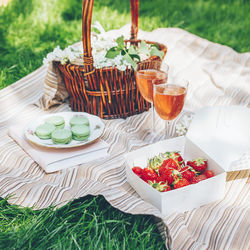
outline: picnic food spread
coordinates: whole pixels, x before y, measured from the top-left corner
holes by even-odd
[[[39,170],[37,165],[30,161],[21,161],[19,166],[20,172],[16,172],[12,175],[13,179],[9,181],[14,186],[22,184],[23,188],[15,189],[8,185],[9,190],[2,189],[2,195],[14,193],[21,197],[15,202],[24,206],[31,206],[35,205],[40,208],[64,201],[58,198],[58,191],[61,191],[61,184],[65,191],[61,194],[67,201],[73,199],[77,193],[79,197],[88,194],[92,192],[93,182],[89,182],[85,178],[90,176],[95,182],[97,188],[101,187],[94,194],[102,194],[107,195],[107,184],[111,184],[109,186],[107,199],[112,205],[117,204],[118,208],[126,212],[141,213],[152,213],[159,217],[160,212],[134,194],[134,190],[128,185],[124,185],[124,178],[119,175],[117,169],[118,165],[122,170],[123,162],[120,157],[115,158],[122,149],[125,152],[131,149],[124,137],[131,138],[129,133],[135,131],[142,135],[143,126],[138,128],[138,124],[142,124],[149,116],[144,113],[131,119],[112,121],[107,123],[107,128],[110,133],[106,133],[104,138],[109,142],[113,142],[113,138],[117,138],[111,149],[113,163],[109,161],[105,162],[97,160],[96,162],[87,166],[90,171],[85,175],[82,170],[84,168],[68,168],[67,171],[60,173],[66,181],[69,175],[76,176],[76,180],[72,184],[76,183],[87,188],[81,189],[75,188],[75,184],[68,193],[68,183],[62,183],[60,178],[57,178],[58,173],[47,175],[43,174],[42,170],[38,173],[42,173],[38,179],[32,179],[29,177],[34,171],[34,167]],[[245,207],[246,203],[245,195],[247,190],[245,173],[236,174],[230,173],[231,179],[238,179],[226,184],[227,189],[226,196],[219,203],[208,204],[204,207],[200,209],[195,209],[189,212],[172,216],[164,219],[165,224],[169,226],[171,235],[174,235],[174,243],[176,249],[180,249],[179,245],[186,249],[193,245],[204,247],[204,241],[207,248],[214,249],[215,244],[223,249],[227,243],[223,243],[222,240],[232,239],[229,245],[237,246],[238,250],[242,246],[246,246],[246,241],[242,232],[246,232],[246,226],[245,219],[247,215]],[[186,192],[190,187],[201,193],[198,185],[191,185],[186,188],[174,190],[171,192],[161,193],[149,186],[146,182],[142,181],[135,175],[135,178],[145,186],[161,196],[168,196],[174,194],[180,195]],[[14,142],[10,144],[9,140],[5,140],[1,151],[8,161],[6,161],[13,170],[17,161],[12,161],[13,155],[8,153],[11,152]],[[228,95],[211,100],[199,92],[201,97],[201,104],[214,105],[215,99],[217,105],[228,99]],[[141,146],[153,142],[147,137],[141,137],[137,136],[132,144],[133,148]],[[40,74],[36,74],[27,84],[23,84],[24,90],[28,91],[37,89],[37,78]],[[49,190],[51,194],[47,196],[47,189],[40,188],[41,195],[34,196],[37,186],[42,186],[41,183],[48,183],[49,179]],[[127,193],[115,191],[112,186],[115,174],[116,176],[117,186],[121,185]],[[34,109],[38,115],[42,113],[35,105],[33,110],[25,109],[28,113],[31,120],[34,117]],[[100,181],[99,175],[96,177],[94,169],[103,169],[102,175],[104,178]],[[208,184],[218,177],[216,172],[216,176],[205,181],[201,181],[199,185]],[[4,178],[9,178],[10,172],[8,168],[3,173]],[[221,186],[212,184],[216,192],[221,191]],[[60,110],[68,110],[67,104],[63,104]],[[207,83],[207,79],[200,78],[198,82]],[[122,133],[114,130],[114,126],[121,128]],[[192,73],[192,68],[197,69],[198,63],[189,68]],[[20,155],[18,160],[26,155],[20,150]],[[224,50],[215,44],[211,47],[219,47],[218,51]],[[198,41],[198,37],[193,40],[191,36],[190,41]],[[232,100],[241,102],[240,99],[234,98]],[[17,85],[19,88],[26,80]],[[180,46],[180,49],[184,47],[188,52],[188,47]],[[16,114],[20,112],[19,109],[15,109]],[[238,178],[243,176],[244,179],[239,181]],[[27,102],[26,98],[19,98],[24,101]],[[24,172],[29,174],[23,178]],[[181,33],[182,37],[189,34]],[[236,229],[232,232],[229,227]],[[3,122],[2,128],[7,126]],[[240,167],[240,162],[235,163]],[[218,232],[223,232],[223,234],[218,235]],[[38,98],[34,96],[34,102]],[[244,100],[243,96],[238,97]],[[209,159],[209,166],[212,163]],[[231,111],[229,116],[225,118],[231,117]],[[25,97],[24,92],[21,96]],[[216,94],[216,91],[210,91]],[[211,117],[206,114],[205,117]],[[208,56],[208,52],[204,53]],[[7,124],[11,124],[10,120]],[[4,147],[8,148],[8,152]]]
[[[129,169],[132,175],[142,184],[138,189],[138,193],[142,190],[148,192],[143,198],[149,196],[153,197],[156,196],[156,203],[151,203],[160,209],[163,213],[165,208],[170,209],[171,212],[179,212],[178,207],[178,198],[182,205],[188,205],[187,210],[207,203],[223,197],[222,194],[224,193],[225,173],[220,173],[220,168],[215,164],[214,168],[212,167],[213,163],[208,157],[211,169],[215,170],[216,176],[213,178],[203,182],[203,180],[214,176],[214,172],[211,170],[207,170],[208,167],[207,160],[199,157],[191,161],[184,161],[180,154],[177,152],[169,152],[156,156],[150,159],[147,166],[143,169],[140,167],[134,167],[132,173],[131,168]],[[128,70],[124,72],[120,72],[118,68],[112,69],[107,68],[93,69],[93,60],[90,47],[90,41],[84,42],[84,60],[85,64],[80,71],[78,66],[66,65],[59,65],[60,70],[66,76],[74,76],[73,79],[69,79],[65,76],[66,86],[71,94],[70,96],[78,97],[80,91],[80,97],[86,97],[86,100],[80,98],[80,100],[70,98],[70,104],[72,109],[77,111],[84,110],[90,113],[96,114],[103,118],[124,118],[133,114],[141,113],[150,107],[140,96],[138,91],[134,88],[132,70]],[[191,232],[195,239],[191,243],[192,237],[185,237],[186,231],[184,227],[184,224],[188,227],[186,229],[192,228],[192,225],[197,223],[191,223],[194,217],[202,218],[202,210],[198,212],[193,211],[191,215],[180,216],[185,218],[184,223],[180,224],[181,220],[179,218],[172,220],[169,224],[172,230],[177,235],[175,238],[175,244],[183,244],[182,249],[189,249],[189,247],[183,247],[186,243],[190,246],[198,246],[197,242],[201,243],[202,247],[209,247],[209,244],[220,246],[221,243],[217,243],[222,240],[224,235],[220,235],[220,238],[213,234],[219,230],[222,232],[225,228],[221,230],[222,226],[220,224],[226,220],[219,214],[228,214],[228,207],[232,212],[234,208],[229,206],[229,205],[233,204],[232,199],[225,200],[224,204],[225,208],[224,210],[220,210],[222,206],[214,206],[214,208],[203,209],[206,215],[211,216],[205,218],[204,224],[202,231],[197,230],[197,227]],[[108,196],[107,193],[109,187],[108,184],[113,188],[113,184],[109,180],[113,181],[116,174],[118,185],[120,177],[117,173],[117,166],[120,164],[115,164],[115,160],[119,163],[122,162],[121,158],[115,157],[122,152],[121,151],[126,152],[127,149],[131,149],[133,147],[128,147],[127,142],[121,143],[119,135],[117,135],[120,147],[116,147],[115,141],[112,150],[112,156],[114,159],[113,164],[102,162],[101,163],[107,178],[103,178],[105,181],[105,185],[101,186],[100,178],[96,183],[96,191],[99,188],[106,191],[107,200],[116,202],[117,206],[127,212],[135,212],[152,213],[152,207],[149,208],[151,210],[145,210],[145,206],[147,209],[148,205],[140,200],[136,201],[132,194],[129,198],[133,202],[127,202],[126,195],[118,189],[116,194]],[[82,120],[76,117],[72,118],[73,122],[69,123],[71,127],[66,129],[60,128],[57,128],[65,125],[60,119],[54,118],[48,123],[52,123],[49,130],[47,123],[41,125],[37,124],[35,135],[36,134],[38,138],[46,139],[52,137],[52,142],[62,144],[69,143],[72,139],[77,140],[84,140],[90,135],[89,124],[84,124],[80,122],[81,126],[73,120]],[[49,197],[43,204],[42,199],[45,195],[41,190],[42,195],[38,198],[30,196],[32,202],[40,200],[40,205],[49,204],[48,200],[51,198],[51,201],[59,201],[58,194],[57,192],[50,192],[52,193],[56,193],[56,196]],[[214,195],[213,199],[205,197],[205,200],[203,190],[212,190],[213,186],[216,188],[216,192],[210,192]],[[84,25],[84,33],[89,35],[89,18],[88,9],[84,12],[88,18]],[[86,188],[83,190],[77,190],[77,192],[72,192],[72,197],[76,198],[75,193],[80,196],[92,192]],[[85,177],[83,171],[80,171],[75,175],[79,184]],[[154,66],[153,59],[141,66],[141,69],[150,68]],[[139,124],[140,119],[142,119],[142,115],[138,118],[132,118],[136,121],[129,124],[133,129],[133,124]],[[75,174],[79,169],[75,168],[67,170],[66,175],[70,177],[70,171]],[[143,141],[135,140],[135,143],[131,146],[142,146],[145,141]],[[93,186],[92,180],[85,179],[84,187],[86,187],[86,183],[90,183],[91,186]],[[197,201],[192,201],[192,196],[200,199],[201,202],[197,205]],[[217,104],[217,100],[215,98],[212,103],[210,100],[205,104]],[[54,182],[56,182],[58,178],[54,178],[51,182],[53,185],[53,190],[55,190]],[[157,195],[162,196],[168,199],[157,200]],[[198,191],[193,195],[187,195],[190,190],[193,191]],[[181,62],[181,67],[186,64],[182,57]],[[203,245],[206,237],[206,244],[209,240],[209,236],[211,241],[207,245]],[[122,83],[118,90],[116,84],[117,82]],[[166,49],[162,45],[160,49],[166,53]],[[37,192],[32,192],[25,192],[27,196]],[[110,169],[111,165],[115,165],[115,169],[114,171]],[[178,240],[182,234],[185,241]],[[142,41],[136,41],[136,44],[141,46]],[[125,128],[125,133],[133,130]],[[94,169],[94,164],[89,166],[89,169]],[[202,89],[199,85],[194,91]],[[143,181],[139,180],[138,177],[133,174],[133,172],[141,178]],[[173,230],[176,224],[179,230]],[[200,225],[203,225],[200,220],[196,220]],[[85,85],[86,76],[89,83]],[[167,193],[163,195],[157,191],[163,192],[167,192]],[[121,204],[122,203],[126,203],[126,209]],[[238,238],[237,236],[243,234],[235,234],[234,238]],[[209,228],[209,233],[206,234],[206,228]],[[237,190],[241,189],[237,182]],[[239,96],[240,100],[239,103],[244,102],[240,99],[244,99]],[[134,95],[134,99],[131,101],[130,97]],[[91,100],[93,105],[89,105],[89,100]],[[190,186],[180,190],[178,189],[186,186]],[[110,131],[115,132],[114,126]],[[234,100],[237,104],[237,98],[235,96]],[[176,188],[177,191],[168,192]],[[169,202],[169,198],[172,198],[170,199],[176,202]],[[215,243],[211,243],[213,238],[215,239]],[[197,185],[190,185],[200,182],[202,182]],[[135,39],[136,35],[131,37],[131,39]],[[220,95],[222,104],[224,100]],[[143,132],[138,129],[133,131]],[[83,34],[84,40],[87,36]],[[123,179],[121,185],[125,184]],[[153,210],[154,214],[159,212]],[[220,191],[221,195],[216,196]],[[114,151],[117,149],[120,150],[119,152]],[[101,193],[99,190],[95,194]],[[120,193],[122,193],[122,196],[118,197]],[[109,140],[108,135],[105,139]],[[196,148],[192,147],[190,151]],[[238,219],[236,216],[232,219]],[[210,231],[213,237],[210,237]],[[182,47],[183,46],[179,46],[181,51]],[[197,234],[201,235],[196,238]],[[210,51],[209,59],[212,51]],[[204,57],[208,53],[204,53]],[[100,82],[96,81],[100,78]],[[243,221],[243,217],[241,213],[241,217]],[[7,193],[7,192],[4,188],[4,192]],[[232,223],[232,226],[237,224]],[[176,249],[181,249],[181,248],[176,247]],[[203,101],[207,100],[205,97]],[[153,141],[146,141],[150,143]],[[227,195],[231,193],[228,191]],[[219,216],[212,216],[215,214]],[[211,224],[208,226],[207,222]],[[218,51],[222,50],[221,47]],[[189,223],[186,222],[190,219]],[[79,85],[82,85],[80,89]],[[100,90],[98,88],[100,84]],[[191,159],[193,157],[187,157]],[[243,209],[238,211],[244,211]],[[232,198],[237,197],[236,195]],[[85,73],[83,74],[83,69]],[[202,155],[198,153],[197,155]],[[118,203],[118,198],[120,199]]]
[[[132,169],[133,172],[152,187],[161,192],[165,192],[169,191],[173,189],[177,189],[188,185],[197,183],[201,181],[214,176],[214,172],[211,170],[207,170],[208,164],[207,160],[200,157],[192,160],[185,163],[180,153],[176,152],[164,152],[166,153],[161,153],[156,156],[148,160],[148,166],[144,168],[135,165]]]

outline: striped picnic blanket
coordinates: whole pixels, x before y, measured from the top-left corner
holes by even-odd
[[[8,126],[32,119],[37,116],[53,112],[70,111],[68,104],[64,103],[53,107],[47,111],[40,108],[44,81],[47,71],[46,67],[42,66],[34,72],[8,87],[0,91],[0,196],[14,195],[9,201],[14,204],[25,206],[33,206],[37,209],[45,208],[52,204],[61,206],[73,199],[87,195],[103,195],[111,205],[127,213],[138,214],[151,214],[158,218],[158,224],[160,231],[165,238],[167,249],[249,249],[250,238],[249,229],[250,222],[249,209],[249,170],[228,173],[224,200],[219,201],[182,214],[174,214],[168,217],[164,216],[153,206],[141,199],[126,180],[124,154],[130,151],[159,140],[157,136],[153,137],[144,130],[150,127],[151,118],[150,111],[124,119],[109,120],[105,121],[106,128],[102,138],[110,144],[110,156],[104,160],[67,169],[51,174],[46,174],[7,134]],[[158,41],[167,45],[168,49],[166,61],[170,68],[170,74],[182,76],[190,81],[189,91],[185,108],[191,113],[204,106],[223,105],[238,105],[250,107],[250,53],[238,53],[228,47],[213,43],[177,28],[163,28],[150,32],[139,32],[139,37],[146,40]],[[122,34],[129,36],[129,24],[118,30],[114,30],[109,33],[115,36]],[[174,126],[186,112],[183,112],[170,128],[172,136],[174,136]]]

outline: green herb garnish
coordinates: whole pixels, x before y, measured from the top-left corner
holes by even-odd
[[[110,48],[107,52],[105,56],[106,58],[113,59],[117,56],[121,54],[122,55],[124,60],[128,63],[135,69],[137,64],[137,63],[141,61],[140,55],[145,55],[149,57],[152,56],[157,56],[161,58],[163,57],[164,53],[161,51],[159,49],[155,44],[149,45],[144,41],[141,41],[140,45],[137,47],[133,45],[132,45],[127,49],[125,45],[124,39],[124,35],[116,39],[117,46]]]

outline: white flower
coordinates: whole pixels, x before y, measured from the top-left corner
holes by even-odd
[[[44,64],[48,64],[53,61],[61,60],[62,55],[62,51],[58,45],[53,51],[53,52],[48,53],[46,58],[44,58],[43,62]]]
[[[56,59],[62,58],[63,54],[63,50],[61,50],[59,46],[57,46],[52,53],[54,54],[55,58],[58,58]]]
[[[49,53],[48,53],[46,58],[43,59],[43,64],[45,65],[49,65],[49,63],[53,61],[55,59],[53,53],[51,52]]]
[[[123,64],[126,66],[130,66],[132,65],[125,60],[123,60]]]
[[[126,66],[124,65],[117,65],[117,68],[121,71],[125,71],[126,70]]]
[[[106,61],[106,56],[105,58],[106,52],[99,52],[101,53],[97,53],[94,57],[94,67],[99,68],[103,67],[103,66]]]
[[[106,52],[111,48],[117,46],[117,43],[110,38],[106,39],[105,39],[102,37],[97,37],[92,40],[92,52],[93,56],[98,53],[103,52],[101,51],[106,51]]]
[[[46,58],[44,58],[43,62],[45,65],[48,64],[53,61],[59,61],[63,64],[67,63],[74,60],[75,59],[80,57],[83,52],[82,53],[82,49],[79,49],[79,47],[70,46],[63,50],[58,46],[53,50],[53,52],[48,53]]]
[[[122,62],[123,56],[120,54],[113,59],[113,63],[114,65],[118,65],[122,64]]]
[[[193,118],[193,116],[191,115],[185,115],[181,121],[176,124],[176,132],[178,136],[181,136],[186,134],[191,122]]]
[[[143,61],[147,59],[148,59],[149,56],[144,54],[140,54],[141,61]]]

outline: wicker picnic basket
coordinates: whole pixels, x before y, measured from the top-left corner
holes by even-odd
[[[146,102],[140,94],[135,83],[134,70],[128,68],[124,71],[120,71],[115,67],[107,67],[99,69],[94,68],[93,63],[93,59],[91,51],[91,21],[93,5],[94,0],[83,0],[82,13],[82,38],[84,53],[83,60],[85,65],[77,65],[69,63],[63,65],[58,62],[58,66],[64,78],[66,88],[69,94],[69,100],[71,109],[75,111],[87,112],[99,116],[104,119],[123,118],[146,111],[150,108],[150,103]],[[131,6],[132,25],[131,26],[131,36],[130,40],[125,40],[125,45],[133,44],[137,46],[140,44],[141,40],[137,40],[138,26],[139,0],[130,0]],[[155,55],[137,64],[139,69],[158,69],[161,64],[161,59]],[[149,44],[157,44],[160,50],[166,54],[167,50],[165,45],[153,42],[145,41]]]

